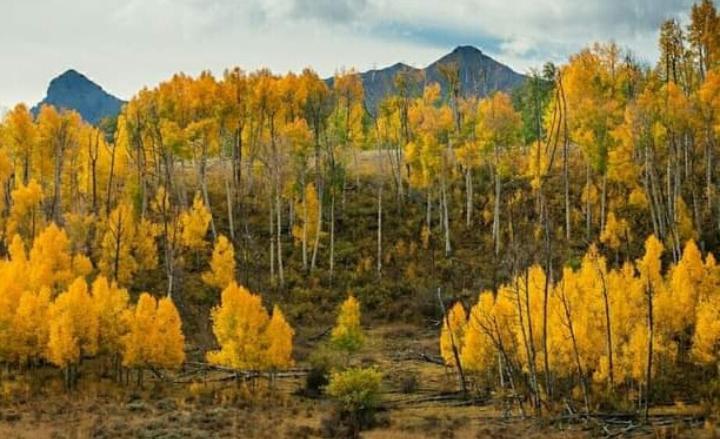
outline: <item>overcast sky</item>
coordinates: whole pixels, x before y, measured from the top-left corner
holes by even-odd
[[[430,63],[458,45],[470,44],[521,72],[549,60],[560,62],[573,52],[595,40],[613,40],[633,50],[641,60],[652,61],[657,53],[657,29],[662,20],[675,16],[684,21],[693,0],[204,0],[0,0],[0,109],[22,101],[33,104],[43,97],[49,80],[69,68],[77,69],[120,98],[128,99],[142,86],[155,84],[180,70],[193,75],[207,68],[219,74],[225,67],[239,65],[247,70],[265,66],[282,73],[310,65],[326,77],[342,67],[355,67],[361,70],[389,65],[399,61],[420,67]]]

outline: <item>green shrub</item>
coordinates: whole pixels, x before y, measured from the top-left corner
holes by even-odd
[[[332,374],[326,390],[327,394],[334,398],[338,405],[336,412],[338,420],[347,429],[343,436],[358,437],[360,430],[373,426],[374,414],[380,402],[380,394],[382,374],[374,368],[352,368]]]

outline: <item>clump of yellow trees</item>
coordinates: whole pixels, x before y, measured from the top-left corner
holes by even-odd
[[[98,355],[108,358],[118,374],[121,365],[137,369],[139,379],[144,368],[176,368],[184,362],[184,340],[179,313],[169,296],[158,300],[146,292],[141,294],[136,305],[131,304],[128,292],[101,274],[88,286],[87,278],[94,269],[89,260],[81,254],[72,255],[66,231],[51,224],[37,235],[29,252],[19,235],[14,235],[7,259],[0,261],[0,328],[0,361],[22,367],[33,367],[47,361],[63,369],[67,387],[76,386],[78,368],[84,358]]]
[[[84,358],[98,356],[108,359],[118,379],[122,378],[120,366],[137,369],[137,384],[142,384],[142,369],[172,369],[181,366],[185,360],[184,339],[180,316],[170,296],[157,299],[148,293],[140,293],[136,304],[131,304],[129,292],[101,274],[88,286],[87,279],[94,268],[87,258],[79,254],[71,256],[70,241],[64,230],[52,224],[38,234],[28,255],[20,235],[15,235],[5,260],[0,263],[0,320],[0,361],[22,367],[34,367],[46,361],[64,369],[66,386],[73,387],[77,384],[78,368]],[[292,340],[294,333],[279,307],[275,306],[269,315],[259,297],[233,281],[235,268],[233,245],[222,235],[216,243],[209,269],[202,278],[211,286],[225,285],[220,304],[212,310],[213,331],[221,348],[206,355],[211,363],[236,369],[274,371],[292,366]],[[113,215],[124,216],[123,207],[118,207]],[[202,225],[184,229],[197,229],[200,236]],[[188,215],[182,221],[195,221]],[[192,240],[192,233],[185,233],[187,239]]]
[[[694,242],[688,241],[677,264],[662,269],[663,244],[652,235],[645,242],[645,254],[634,263],[628,262],[617,268],[609,268],[604,257],[592,245],[576,269],[565,267],[559,280],[548,279],[540,266],[532,266],[495,292],[483,291],[467,314],[460,301],[450,308],[441,332],[440,346],[443,359],[449,367],[457,367],[453,346],[460,352],[460,367],[480,385],[492,386],[496,382],[519,393],[525,391],[537,405],[541,398],[552,399],[559,394],[573,394],[582,399],[587,410],[592,406],[594,394],[618,394],[627,396],[643,408],[658,390],[652,387],[653,380],[670,377],[681,368],[693,364],[703,367],[720,366],[720,269],[711,253],[704,258]]]
[[[292,353],[294,331],[287,321],[279,306],[275,305],[270,315],[263,306],[261,296],[250,292],[247,288],[237,284],[235,280],[235,254],[233,244],[222,234],[216,241],[210,261],[210,269],[202,275],[203,282],[211,286],[222,289],[220,304],[211,310],[212,329],[220,349],[206,353],[209,363],[229,368],[256,371],[268,370],[272,372],[293,366]]]
[[[231,368],[256,371],[267,370],[273,371],[289,367],[293,364],[292,355],[292,341],[294,331],[287,322],[280,308],[276,304],[270,316],[263,306],[261,297],[232,281],[222,292],[221,304],[212,310],[213,331],[221,349],[207,352],[207,358],[210,363]]]

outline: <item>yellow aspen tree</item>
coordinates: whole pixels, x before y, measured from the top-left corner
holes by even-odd
[[[543,302],[545,283],[545,272],[539,265],[533,265],[515,282],[518,288],[520,308],[519,312],[524,314],[523,318],[523,324],[516,327],[518,332],[516,336],[518,342],[526,348],[520,350],[520,358],[525,367],[536,370],[543,364],[543,325],[542,321],[543,313]]]
[[[720,267],[718,266],[714,256],[712,253],[708,253],[703,266],[704,272],[699,288],[699,300],[700,302],[716,299],[720,290]]]
[[[661,242],[652,234],[645,242],[645,254],[638,262],[638,268],[645,290],[647,315],[645,337],[646,347],[645,351],[646,355],[644,379],[644,406],[645,416],[647,419],[650,403],[650,394],[652,391],[652,378],[654,369],[655,325],[654,296],[662,292],[663,288],[663,279],[661,273],[661,257],[664,248]],[[631,344],[636,352],[640,351],[637,343],[641,343],[642,332],[634,334]]]
[[[206,243],[205,238],[211,220],[211,216],[210,212],[205,205],[200,194],[196,194],[192,207],[180,215],[181,233],[181,243],[186,247],[193,250],[197,250],[203,248]]]
[[[497,358],[495,354],[497,351],[493,342],[494,325],[493,318],[495,302],[492,292],[487,291],[480,293],[477,304],[471,308],[468,321],[466,326],[461,354],[461,360],[464,371],[475,373],[481,373],[491,369],[494,365]]]
[[[68,388],[73,387],[73,366],[78,362],[81,355],[80,349],[74,329],[74,323],[70,314],[66,313],[60,313],[51,317],[49,334],[48,349],[48,358],[50,362],[63,369],[65,373],[65,384]]]
[[[122,285],[129,284],[138,267],[132,252],[132,247],[135,236],[135,222],[133,216],[132,207],[127,201],[123,201],[111,212],[105,224],[105,231],[101,244],[101,253],[98,265],[101,273],[110,279],[115,280]]]
[[[595,245],[591,245],[583,258],[580,269],[574,275],[575,284],[572,285],[573,276],[569,275],[569,280],[562,279],[566,284],[564,293],[565,303],[558,303],[560,312],[565,315],[564,324],[567,328],[568,338],[570,334],[570,325],[574,334],[582,370],[589,371],[597,366],[603,357],[608,364],[608,381],[611,388],[614,384],[614,352],[612,332],[614,305],[609,287],[606,260],[599,252]],[[572,349],[570,337],[566,341],[567,348]],[[572,359],[572,370],[576,369],[576,361]]]
[[[8,113],[5,120],[6,134],[4,142],[11,151],[13,155],[19,163],[16,167],[16,171],[18,178],[23,184],[27,184],[30,178],[33,168],[33,156],[35,155],[38,141],[38,128],[33,120],[33,116],[25,104],[18,104]]]
[[[216,288],[223,289],[228,286],[231,282],[235,280],[235,266],[236,266],[234,249],[232,244],[224,235],[220,235],[215,243],[210,263],[210,270],[202,274],[202,279],[206,284]]]
[[[96,219],[96,217],[90,214],[86,214],[78,212],[69,212],[65,214],[65,221],[63,227],[63,229],[68,236],[70,242],[70,246],[73,252],[84,251],[87,249],[90,238],[90,232]]]
[[[600,236],[600,241],[613,250],[617,251],[622,243],[629,237],[629,226],[626,220],[617,218],[614,212],[612,211],[608,213],[604,228]]]
[[[34,240],[36,231],[40,229],[43,222],[42,216],[38,212],[42,198],[42,189],[35,179],[31,179],[26,186],[21,184],[11,192],[12,204],[6,226],[6,236],[12,236],[17,233],[31,241]]]
[[[302,246],[303,254],[303,266],[306,270],[308,262],[308,249],[311,244],[315,242],[319,229],[319,223],[318,219],[319,213],[319,202],[316,189],[314,183],[308,183],[303,190],[303,197],[296,203],[295,210],[297,213],[296,217],[299,224],[293,225],[292,233],[296,243]]]
[[[104,276],[98,276],[93,283],[91,289],[94,311],[98,317],[99,326],[98,337],[98,353],[108,355],[117,359],[122,351],[122,337],[127,333],[127,323],[124,318],[124,316],[128,308],[129,296],[127,290],[119,288],[113,281],[112,285]]]
[[[293,365],[292,352],[294,331],[285,318],[279,306],[275,305],[273,309],[272,316],[266,330],[266,336],[268,344],[267,355],[267,366],[275,370],[289,367]]]
[[[83,254],[78,253],[73,255],[71,261],[71,270],[73,278],[82,277],[86,277],[90,275],[93,271],[93,267],[92,262],[89,257]]]
[[[675,201],[675,211],[677,228],[680,242],[690,240],[694,240],[698,238],[698,236],[692,216],[691,212],[687,205],[684,201],[682,197],[678,197]],[[678,247],[679,249],[679,242]]]
[[[481,147],[484,153],[485,161],[491,165],[494,188],[492,233],[495,255],[499,254],[501,242],[500,232],[501,228],[500,210],[502,194],[502,181],[511,171],[507,156],[517,139],[521,122],[520,115],[514,110],[510,96],[502,92],[498,92],[484,99],[478,105],[478,124],[476,128],[476,135],[480,142]]]
[[[550,354],[550,363],[554,372],[559,375],[566,376],[577,370],[576,353],[579,358],[578,335],[578,327],[581,323],[580,308],[582,303],[578,298],[583,296],[583,292],[578,284],[578,275],[570,267],[565,267],[561,278],[555,286],[553,293],[550,298],[550,307],[555,311],[549,314],[549,326],[548,341]]]
[[[65,232],[53,223],[46,228],[36,237],[29,255],[29,285],[32,290],[38,290],[45,285],[53,290],[66,286],[72,279],[72,263],[69,245],[69,240]]]
[[[612,316],[611,325],[611,330],[613,350],[613,377],[616,383],[635,378],[642,378],[642,374],[638,375],[635,372],[638,365],[641,372],[646,356],[646,344],[642,345],[638,351],[631,343],[634,335],[636,345],[639,341],[638,337],[646,332],[646,320],[647,320],[645,287],[637,275],[634,265],[628,261],[619,269],[610,271],[607,278],[608,292]],[[601,357],[593,378],[598,382],[610,379],[610,362],[607,354]],[[637,331],[639,335],[635,335]]]
[[[692,351],[693,356],[698,363],[712,365],[720,369],[720,302],[716,299],[711,301],[705,301],[698,306],[695,324],[695,330],[693,338]]]
[[[364,336],[360,322],[361,317],[360,304],[354,296],[351,295],[341,304],[335,327],[332,329],[330,341],[333,347],[339,350],[344,351],[349,355],[359,350],[364,344]]]
[[[24,291],[20,298],[12,327],[14,345],[18,347],[14,350],[14,359],[20,364],[29,364],[43,357],[47,348],[49,336],[49,325],[48,321],[50,301],[50,292],[46,287],[37,292]]]
[[[574,371],[579,379],[585,405],[585,411],[589,413],[589,400],[588,369],[595,367],[595,363],[590,364],[589,361],[593,361],[592,357],[583,354],[580,343],[588,339],[600,339],[602,331],[593,331],[593,327],[587,323],[588,316],[586,312],[588,301],[598,301],[599,295],[583,295],[577,281],[578,276],[567,266],[563,272],[562,278],[555,287],[555,291],[551,298],[552,308],[555,312],[551,313],[549,340],[551,347],[551,362],[553,371],[560,376],[572,376]],[[602,352],[602,348],[593,350],[591,354]]]
[[[132,246],[133,248],[133,255],[136,263],[139,270],[151,270],[157,268],[158,264],[158,256],[156,238],[159,234],[159,227],[146,218],[142,218],[137,223],[135,230],[135,234]]]
[[[443,325],[441,330],[440,343],[440,349],[441,355],[446,365],[450,366],[455,365],[455,359],[454,350],[462,353],[464,342],[465,333],[467,325],[467,314],[461,302],[456,302],[450,309],[447,316],[443,320]]]
[[[10,178],[14,172],[14,168],[10,156],[8,148],[0,148],[0,207],[5,211],[9,206],[7,205],[9,186],[10,188]]]
[[[88,292],[87,284],[83,278],[77,278],[68,288],[68,290],[60,294],[49,308],[50,324],[48,347],[48,359],[57,366],[66,369],[66,384],[70,387],[74,386],[76,378],[76,369],[80,359],[85,355],[93,355],[97,352],[98,344],[98,320],[94,310],[92,298]]]
[[[155,324],[155,318],[157,303],[156,299],[148,293],[144,292],[139,297],[134,309],[130,309],[125,312],[125,320],[129,331],[122,337],[123,357],[123,365],[127,367],[132,367],[141,369],[151,364],[153,357],[153,347],[152,343],[157,337],[155,333],[157,327]]]
[[[184,351],[185,339],[182,330],[182,323],[178,311],[170,297],[164,297],[159,300],[157,306],[157,310],[154,321],[155,328],[152,333],[154,337],[151,341],[151,347],[153,352],[151,363],[154,366],[167,369],[173,369],[179,367],[185,360],[185,349]]]
[[[14,235],[9,247],[9,259],[0,261],[0,360],[12,361],[15,337],[13,330],[15,314],[23,292],[27,290],[28,280],[27,281],[28,265],[23,242],[19,235]]]
[[[213,324],[213,332],[220,347],[218,351],[211,351],[207,353],[207,358],[210,363],[238,369],[260,370],[264,368],[267,345],[265,329],[270,317],[262,305],[260,296],[252,294],[245,288],[232,281],[223,291],[221,295],[221,303],[211,311],[211,317]]]

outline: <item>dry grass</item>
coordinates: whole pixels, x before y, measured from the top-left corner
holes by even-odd
[[[126,387],[85,375],[78,391],[68,395],[58,388],[59,372],[49,369],[38,372],[31,380],[6,378],[2,383],[3,395],[0,405],[0,438],[198,438],[202,437],[283,438],[321,438],[323,420],[331,410],[330,401],[307,399],[293,394],[304,385],[301,379],[283,380],[270,390],[266,382],[259,382],[254,389],[231,382],[214,382],[212,374],[193,384],[160,384],[149,381],[145,388]],[[358,363],[376,365],[384,374],[384,399],[386,410],[379,414],[380,426],[363,434],[363,438],[535,438],[548,437],[573,438],[598,436],[604,433],[592,425],[550,423],[547,419],[521,418],[517,411],[504,412],[492,404],[461,406],[454,400],[437,401],[433,398],[457,389],[455,377],[441,366],[418,360],[418,352],[437,355],[437,330],[404,325],[388,325],[369,331],[367,345],[355,358]],[[709,424],[694,431],[680,425],[673,425],[639,432],[641,437],[717,437],[715,425]],[[699,409],[694,406],[658,407],[654,413],[693,414]],[[407,377],[413,377],[414,384],[408,393]],[[86,370],[92,367],[90,363],[83,366]]]

